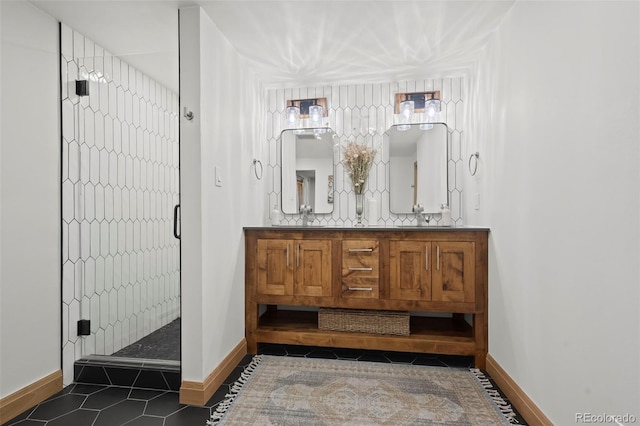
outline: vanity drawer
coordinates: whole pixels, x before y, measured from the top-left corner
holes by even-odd
[[[344,240],[342,243],[342,273],[343,277],[347,276],[362,277],[378,277],[379,273],[379,245],[378,240]]]
[[[340,296],[343,298],[370,299],[379,299],[379,278],[365,278],[343,277],[342,280],[341,292]]]
[[[379,244],[378,240],[343,240],[342,245],[342,260],[341,297],[346,298],[372,298],[377,299],[379,296]]]

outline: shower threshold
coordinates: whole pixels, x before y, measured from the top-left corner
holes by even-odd
[[[74,363],[74,382],[79,383],[135,387],[166,390],[179,390],[181,379],[180,346],[180,317],[166,325],[137,341],[111,355],[86,355]]]
[[[104,365],[115,366],[140,367],[161,368],[170,370],[174,369],[178,371],[180,370],[180,361],[171,360],[149,359],[128,357],[124,357],[109,355],[90,355],[80,359],[79,362]]]
[[[77,360],[74,364],[74,383],[97,385],[118,386],[147,389],[179,391],[181,381],[181,372],[180,361],[133,358],[128,358],[98,355],[92,355]]]

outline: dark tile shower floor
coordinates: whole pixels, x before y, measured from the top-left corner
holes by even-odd
[[[180,361],[180,329],[181,321],[178,317],[177,319],[128,346],[114,353],[113,356],[120,357]]]
[[[253,355],[246,355],[204,407],[188,406],[179,403],[179,395],[177,391],[155,390],[123,386],[84,384],[73,384],[64,388],[61,392],[2,426],[155,426],[203,426],[251,360]],[[284,345],[260,344],[258,352],[262,354],[315,358],[342,359],[362,361],[424,365],[458,368],[470,368],[473,363],[473,357],[362,350]],[[526,424],[519,414],[515,419],[522,425]]]

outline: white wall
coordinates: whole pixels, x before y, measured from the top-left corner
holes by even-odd
[[[556,425],[575,424],[575,413],[616,414],[631,413],[640,418],[639,282],[640,236],[639,115],[639,3],[633,2],[517,2],[497,31],[480,62],[472,84],[471,133],[464,158],[479,150],[480,162],[478,175],[465,181],[466,207],[463,213],[468,223],[491,226],[489,278],[489,352]],[[474,193],[480,193],[480,211],[473,210]]]
[[[24,1],[14,2],[2,2],[0,6],[2,43],[1,48],[1,181],[0,330],[0,399],[61,368],[60,220],[60,150],[58,25],[54,19]]]
[[[244,337],[244,243],[242,227],[246,225],[258,225],[264,214],[264,206],[261,199],[264,192],[263,183],[255,177],[252,159],[257,158],[264,162],[259,141],[264,140],[261,130],[263,126],[258,85],[237,53],[206,14],[198,7],[180,9],[181,47],[181,109],[187,107],[195,113],[194,121],[181,119],[182,290],[182,379],[190,381],[203,381]],[[216,187],[216,166],[222,185]]]

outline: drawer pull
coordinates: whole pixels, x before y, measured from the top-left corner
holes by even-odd
[[[373,288],[371,287],[348,287],[348,290],[351,291],[373,291]]]
[[[349,271],[371,271],[374,269],[371,267],[349,267]]]
[[[361,248],[359,249],[355,248],[353,248],[348,249],[348,252],[373,252],[373,248]]]

